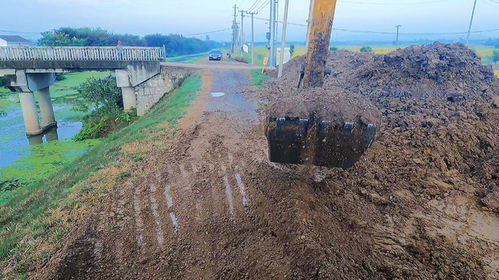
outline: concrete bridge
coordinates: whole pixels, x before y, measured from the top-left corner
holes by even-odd
[[[0,47],[0,76],[5,76],[10,83],[10,89],[19,94],[27,136],[39,135],[50,129],[57,126],[50,96],[50,86],[56,82],[55,73],[79,71],[116,71],[117,85],[122,89],[123,102],[126,111],[136,107],[139,115],[143,115],[172,85],[166,85],[161,81],[150,82],[161,73],[160,62],[165,54],[163,48],[132,47],[119,48],[115,47]],[[38,93],[38,98],[41,116],[41,123],[40,123],[34,97],[34,92]],[[150,96],[138,101],[137,97],[142,91],[142,96]],[[159,97],[155,90],[161,92]]]

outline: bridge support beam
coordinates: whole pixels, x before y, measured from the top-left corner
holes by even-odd
[[[131,108],[137,108],[137,97],[135,91],[136,90],[132,87],[123,87],[121,88],[122,92],[122,95],[124,108],[125,112],[129,112],[133,109]]]
[[[42,134],[44,130],[40,126],[37,110],[33,93],[31,92],[19,92],[19,96],[20,102],[22,109],[24,121],[25,125],[26,135],[31,136]]]
[[[43,130],[46,130],[50,128],[57,127],[57,123],[56,121],[52,103],[50,95],[50,87],[45,87],[47,88],[40,89],[38,92],[39,105],[41,114],[41,118],[42,122],[41,125]]]

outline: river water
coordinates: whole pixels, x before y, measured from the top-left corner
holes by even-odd
[[[5,89],[0,89],[0,181],[14,179],[25,179],[29,181],[43,178],[55,169],[76,158],[95,145],[97,141],[90,141],[76,142],[70,139],[77,134],[82,127],[82,119],[87,113],[73,110],[74,102],[78,97],[76,87],[90,77],[100,78],[105,77],[109,73],[88,72],[84,73],[74,73],[66,74],[66,79],[58,82],[51,87],[51,95],[58,127],[45,135],[36,137],[26,137],[22,113],[17,94],[9,92]]]

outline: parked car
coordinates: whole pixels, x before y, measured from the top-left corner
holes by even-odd
[[[221,61],[223,56],[222,52],[218,51],[212,51],[209,55],[209,59],[210,61],[214,60]]]

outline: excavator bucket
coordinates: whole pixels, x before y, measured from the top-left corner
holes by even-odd
[[[352,167],[361,157],[364,153],[373,143],[375,139],[378,127],[374,124],[366,124],[359,122],[347,122],[340,124],[336,122],[311,118],[307,119],[284,117],[282,118],[273,118],[268,120],[267,131],[267,136],[269,147],[269,154],[271,162],[291,164],[308,164],[329,167],[335,167],[347,169]]]
[[[295,164],[308,164],[331,167],[348,168],[352,167],[372,144],[375,139],[379,125],[370,122],[376,118],[366,118],[362,116],[371,113],[369,106],[353,108],[355,104],[365,102],[358,98],[352,102],[345,102],[346,98],[350,101],[352,97],[344,93],[331,91],[331,95],[320,98],[321,92],[312,89],[322,87],[324,83],[324,76],[332,71],[326,71],[326,63],[329,52],[329,47],[336,4],[337,0],[312,0],[310,7],[309,30],[308,28],[306,61],[297,86],[303,88],[301,94],[307,102],[294,102],[286,103],[286,100],[279,100],[267,118],[266,133],[269,146],[269,155],[272,162]]]

